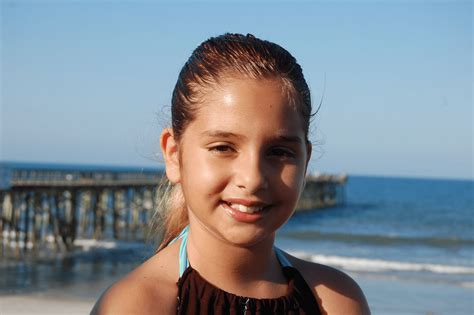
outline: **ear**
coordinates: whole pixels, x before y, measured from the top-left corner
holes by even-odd
[[[311,161],[312,150],[312,146],[311,142],[307,141],[306,147],[307,155],[305,170],[305,175],[308,167],[308,166],[310,159]]]
[[[179,157],[178,144],[173,134],[173,130],[170,128],[165,128],[162,132],[160,139],[160,145],[165,164],[166,174],[168,178],[171,183],[175,184],[180,182],[180,168]]]
[[[307,154],[305,163],[304,176],[302,185],[302,189],[304,189],[306,185],[306,180],[308,165],[311,158],[312,150],[312,146],[311,142],[307,141],[306,146],[306,154]]]

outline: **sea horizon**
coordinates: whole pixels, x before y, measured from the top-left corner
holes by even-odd
[[[0,160],[0,167],[8,166],[25,167],[29,169],[33,168],[36,166],[40,168],[54,167],[65,168],[84,168],[99,169],[103,168],[120,170],[131,169],[135,170],[139,169],[143,169],[160,171],[164,171],[164,164],[157,161],[156,164],[149,163],[137,164],[109,163],[103,163],[87,162],[83,163],[79,162],[67,162],[59,161],[55,162],[45,161],[17,160]],[[325,174],[346,174],[350,177],[365,177],[384,178],[424,180],[434,180],[463,181],[474,182],[474,174],[464,177],[457,177],[433,175],[417,175],[395,174],[362,173],[346,171],[337,171],[311,170],[308,175],[316,173]]]

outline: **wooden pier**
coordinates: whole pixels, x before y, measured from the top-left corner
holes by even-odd
[[[0,257],[7,253],[19,255],[23,252],[70,250],[78,239],[113,240],[144,240],[157,202],[156,198],[157,188],[164,174],[161,168],[102,167],[74,165],[55,165],[0,162]],[[344,202],[344,187],[347,177],[339,176],[318,175],[308,176],[306,186],[298,205],[299,211],[331,206]]]
[[[306,177],[306,183],[305,188],[299,200],[297,207],[297,211],[301,211],[312,210],[318,208],[324,208],[336,206],[336,205],[345,203],[345,185],[348,179],[348,176],[344,174],[339,175],[319,174],[311,174]]]

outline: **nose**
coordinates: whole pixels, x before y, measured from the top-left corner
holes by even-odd
[[[236,184],[239,188],[244,189],[249,193],[254,193],[260,190],[264,190],[268,187],[268,183],[267,172],[265,162],[263,157],[259,153],[255,152],[256,153],[250,153],[243,155],[239,158],[239,162],[236,166],[235,175],[235,180]]]

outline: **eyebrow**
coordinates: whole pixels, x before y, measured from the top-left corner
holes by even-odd
[[[221,138],[246,138],[245,136],[237,134],[230,132],[218,130],[213,130],[209,131],[206,131],[202,133],[203,136]]]
[[[246,139],[247,137],[243,135],[237,134],[230,132],[219,130],[209,130],[211,131],[206,131],[202,133],[203,136],[219,138],[231,138]],[[281,141],[295,143],[303,143],[303,141],[301,137],[297,136],[282,134],[277,134],[274,138],[275,141]]]
[[[276,140],[278,140],[286,142],[302,143],[302,141],[301,137],[288,135],[280,135],[276,137]]]

